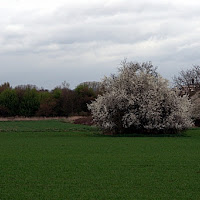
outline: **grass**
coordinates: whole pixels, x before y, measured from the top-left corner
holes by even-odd
[[[151,199],[155,200],[160,199],[200,199],[200,129],[192,129],[188,131],[181,137],[118,137],[104,136],[98,137],[96,128],[82,125],[76,125],[55,121],[26,121],[24,122],[0,122],[0,200],[31,200],[35,199],[40,200],[64,200],[68,199],[95,200],[142,199]]]

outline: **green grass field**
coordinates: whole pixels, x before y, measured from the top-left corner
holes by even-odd
[[[95,128],[82,125],[74,125],[57,121],[36,121],[30,122],[27,121],[23,122],[0,122],[0,200],[69,200],[79,199],[82,200],[109,200],[150,199],[154,200],[161,199],[175,199],[179,200],[188,199],[192,200],[196,199],[200,200],[200,129],[189,130],[179,137],[123,137],[99,136],[99,132]]]

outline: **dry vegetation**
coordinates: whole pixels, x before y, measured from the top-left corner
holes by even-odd
[[[70,117],[2,117],[1,116],[0,121],[4,122],[3,121],[7,122],[5,121],[35,121],[52,120],[60,120],[71,123],[78,124],[88,125],[92,125],[94,124],[91,116],[72,116]]]

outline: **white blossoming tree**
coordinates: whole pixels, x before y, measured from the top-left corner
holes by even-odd
[[[128,62],[126,60],[122,62],[122,66],[119,70],[118,75],[112,75],[109,77],[105,77],[102,82],[102,86],[104,91],[103,95],[98,96],[96,100],[91,103],[88,107],[92,114],[94,122],[102,129],[107,132],[111,132],[114,134],[131,133],[135,132],[144,133],[174,133],[186,129],[192,125],[191,114],[191,104],[187,96],[178,96],[178,94],[168,86],[168,81],[164,79],[156,72],[156,68],[154,68],[150,62],[140,64],[138,63]]]

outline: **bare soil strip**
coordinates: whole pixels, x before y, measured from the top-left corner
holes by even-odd
[[[62,119],[66,120],[68,118],[66,117],[4,117],[6,118],[2,117],[1,116],[0,121],[32,121],[47,120],[58,120]]]

